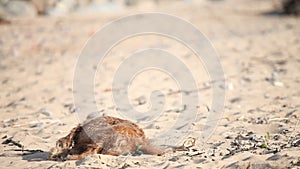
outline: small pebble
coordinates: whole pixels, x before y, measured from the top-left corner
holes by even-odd
[[[279,81],[273,81],[273,85],[279,87],[284,87],[284,83]]]
[[[36,113],[39,113],[49,117],[52,117],[53,113],[49,110],[45,109],[41,109]]]

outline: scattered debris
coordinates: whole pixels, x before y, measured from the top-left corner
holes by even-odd
[[[175,148],[174,150],[177,151],[186,151],[190,149],[191,147],[195,146],[196,139],[191,137],[188,138],[188,139],[184,141],[184,143],[180,146]]]
[[[25,147],[23,145],[18,142],[13,140],[13,137],[11,137],[2,142],[2,144],[4,144],[13,145],[23,149]]]
[[[69,103],[71,104],[64,104],[64,107],[67,108],[68,108],[69,113],[74,113],[78,110],[77,109],[73,103]]]

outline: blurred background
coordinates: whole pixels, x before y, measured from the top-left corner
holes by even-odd
[[[20,155],[20,151],[11,151],[13,145],[0,144],[0,158],[1,168],[47,168],[44,166],[63,168],[67,165],[80,166],[80,162],[66,162],[58,163],[46,160],[45,152],[55,145],[57,139],[64,136],[83,119],[78,119],[77,110],[73,102],[73,76],[78,57],[87,40],[91,37],[104,25],[118,18],[142,12],[162,12],[180,17],[196,26],[210,41],[217,51],[224,71],[226,84],[220,87],[226,91],[225,108],[217,129],[203,147],[199,133],[203,130],[212,100],[211,80],[201,60],[187,47],[175,40],[163,36],[147,35],[128,38],[110,50],[103,61],[93,68],[98,70],[94,82],[96,103],[101,114],[119,116],[112,97],[112,78],[120,63],[134,52],[141,49],[151,47],[166,50],[176,56],[189,67],[196,79],[200,100],[197,115],[190,136],[196,138],[195,152],[178,152],[162,157],[153,157],[152,161],[118,160],[118,157],[103,157],[97,165],[112,166],[119,168],[126,166],[124,161],[132,166],[148,168],[173,168],[183,166],[210,168],[220,168],[226,166],[234,168],[234,164],[244,168],[253,163],[263,163],[262,168],[269,168],[269,164],[277,168],[286,168],[300,165],[299,157],[300,135],[299,121],[300,103],[300,56],[300,0],[0,0],[0,136],[3,142],[9,137],[23,145],[25,149],[44,151],[36,156],[40,161],[29,155]],[[180,113],[185,113],[185,108],[180,101],[182,93],[188,94],[192,91],[181,91],[174,79],[164,72],[153,70],[137,74],[129,89],[129,99],[134,108],[141,112],[147,111],[151,105],[149,98],[152,90],[160,90],[166,95],[166,104],[161,115],[149,124],[139,124],[150,138],[166,130],[173,124]]]
[[[14,16],[21,17],[34,17],[38,15],[44,15],[59,16],[64,15],[70,13],[77,13],[82,12],[86,13],[97,12],[118,12],[134,6],[143,6],[145,11],[145,4],[156,6],[163,5],[170,5],[178,3],[179,1],[183,2],[179,5],[190,4],[197,4],[208,0],[144,0],[146,1],[138,0],[0,0],[0,17],[3,18]],[[299,1],[295,0],[261,0],[263,1],[267,1],[271,4],[269,5],[274,7],[274,11],[276,11],[279,13],[291,14],[295,15],[299,14]],[[227,0],[209,0],[212,1],[229,1]],[[237,0],[236,3],[240,3]]]

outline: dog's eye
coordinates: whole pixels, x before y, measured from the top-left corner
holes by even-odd
[[[57,142],[56,144],[56,148],[57,147],[63,148],[63,143],[61,142]]]

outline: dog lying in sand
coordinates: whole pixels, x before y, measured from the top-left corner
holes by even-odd
[[[49,155],[49,160],[75,160],[83,158],[90,154],[94,153],[110,155],[118,156],[118,155],[142,153],[147,154],[158,155],[162,155],[163,151],[155,147],[150,144],[149,140],[147,140],[144,133],[142,129],[135,124],[127,120],[123,120],[115,117],[106,116],[104,117],[98,117],[93,119],[86,122],[82,125],[79,125],[71,130],[71,131],[67,136],[60,139],[56,142],[56,147],[51,149]]]

